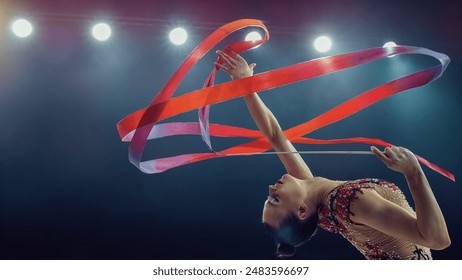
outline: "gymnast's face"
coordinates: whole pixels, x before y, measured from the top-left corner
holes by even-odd
[[[284,220],[290,213],[298,213],[302,210],[306,210],[306,205],[304,202],[306,195],[306,191],[302,185],[302,181],[288,174],[286,174],[273,185],[269,185],[269,195],[264,204],[262,217],[262,221],[278,229]]]

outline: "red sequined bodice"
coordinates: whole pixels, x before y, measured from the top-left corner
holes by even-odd
[[[339,233],[344,237],[353,245],[368,259],[431,259],[431,254],[429,249],[413,243],[390,236],[365,225],[353,222],[350,217],[355,215],[350,210],[350,204],[356,199],[358,199],[357,192],[363,192],[362,189],[373,189],[384,198],[402,207],[414,215],[415,213],[409,205],[402,191],[394,184],[383,180],[367,178],[347,182],[338,186],[330,192],[325,205],[320,207],[318,211],[319,220],[318,225],[323,229],[335,233]]]

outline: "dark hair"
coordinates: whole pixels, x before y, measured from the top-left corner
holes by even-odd
[[[276,255],[279,257],[289,257],[295,255],[295,248],[300,246],[309,240],[315,235],[317,228],[318,220],[318,214],[316,210],[305,220],[300,220],[295,213],[288,215],[279,228],[272,227],[272,226],[266,223],[263,223],[266,228],[267,232],[272,235],[277,244],[277,248]]]

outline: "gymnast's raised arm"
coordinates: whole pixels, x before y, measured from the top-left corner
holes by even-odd
[[[254,121],[262,133],[271,144],[276,152],[295,152],[297,151],[290,141],[286,137],[277,120],[273,114],[266,106],[256,93],[255,93],[244,96],[244,98],[249,111]],[[233,80],[235,80],[251,76],[253,75],[253,70],[256,65],[255,62],[249,65],[244,58],[230,50],[230,55],[227,54],[221,51],[217,51],[217,55],[226,63],[222,65],[215,63],[217,67],[230,75]],[[307,165],[298,153],[290,153],[286,154],[278,154],[288,174],[300,179],[305,179],[312,178],[313,174]]]

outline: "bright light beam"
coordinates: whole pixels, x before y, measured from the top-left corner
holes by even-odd
[[[186,30],[180,27],[179,27],[172,30],[169,35],[169,38],[172,43],[176,45],[181,45],[185,43],[187,39],[187,34]]]
[[[112,33],[111,29],[109,25],[105,23],[97,23],[99,24],[95,24],[92,29],[92,34],[95,39],[99,41],[105,41],[109,39]]]
[[[11,26],[11,29],[14,35],[20,38],[24,38],[29,36],[32,34],[33,30],[32,24],[28,21],[24,19],[19,19],[15,21],[14,21]]]
[[[314,42],[314,46],[316,50],[323,53],[328,51],[331,49],[332,43],[330,39],[326,36],[319,36]]]

